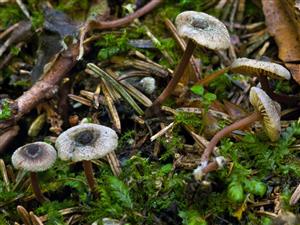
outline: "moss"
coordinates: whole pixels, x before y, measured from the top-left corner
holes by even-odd
[[[11,25],[23,19],[24,19],[23,13],[22,12],[19,8],[17,4],[4,4],[6,5],[1,5],[0,10],[0,27],[6,28]]]

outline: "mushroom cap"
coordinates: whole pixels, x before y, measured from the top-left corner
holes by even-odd
[[[181,13],[177,16],[175,21],[177,28],[178,33],[181,37],[185,37],[193,40],[200,45],[208,48],[214,50],[221,50],[226,49],[230,47],[230,37],[227,29],[225,25],[220,21],[216,18],[205,13],[192,11],[186,11]]]
[[[279,138],[281,129],[280,120],[280,110],[275,104],[269,96],[261,89],[256,87],[252,87],[250,91],[250,101],[256,111],[260,112],[265,130],[272,142],[273,141],[277,141]]]
[[[71,160],[75,162],[79,161],[97,159],[102,157],[111,152],[115,150],[118,144],[118,137],[115,131],[108,127],[96,124],[88,124],[81,124],[73,127],[65,131],[58,137],[56,141],[55,146],[58,151],[58,157],[63,160]]]
[[[252,59],[244,58],[237,58],[232,64],[230,69],[232,72],[249,75],[258,76],[262,75],[271,77],[271,78],[284,80],[288,80],[292,77],[291,76],[290,72],[284,67],[280,65],[275,63],[256,60]]]
[[[33,143],[27,144],[19,148],[13,153],[12,158],[12,163],[14,167],[18,169],[22,169],[27,171],[34,172],[44,171],[48,169],[55,163],[57,156],[56,150],[55,150],[53,146],[44,142],[35,142]]]

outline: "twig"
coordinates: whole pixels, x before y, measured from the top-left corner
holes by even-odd
[[[123,18],[111,21],[91,21],[89,25],[89,26],[91,30],[98,29],[102,30],[106,29],[110,29],[124,26],[130,23],[135,19],[140,17],[148,13],[156,7],[161,3],[164,1],[162,0],[152,0],[143,7],[135,12]]]

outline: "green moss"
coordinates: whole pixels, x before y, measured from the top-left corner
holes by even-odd
[[[7,101],[4,99],[1,104],[0,107],[0,121],[3,120],[9,119],[12,115],[12,114],[8,101]]]
[[[23,19],[24,18],[23,14],[19,8],[17,4],[13,3],[15,4],[9,4],[1,5],[0,10],[0,27],[6,28],[7,27]]]

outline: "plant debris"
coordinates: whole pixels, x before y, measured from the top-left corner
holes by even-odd
[[[97,1],[78,0],[40,1],[0,1],[0,224],[50,225],[103,224],[127,225],[142,224],[174,225],[245,224],[300,224],[299,190],[300,178],[300,165],[299,54],[298,30],[300,19],[299,2],[294,0],[209,0],[195,1],[189,0]],[[102,154],[105,143],[99,139],[114,141],[108,153]],[[41,159],[53,157],[45,162],[48,168],[40,169]],[[286,79],[276,77],[281,71]],[[49,153],[37,145],[47,146]],[[85,130],[73,131],[83,126]],[[74,161],[79,154],[84,157]],[[216,47],[223,40],[224,46]],[[216,34],[211,32],[217,26]],[[114,134],[110,139],[108,133]],[[95,155],[89,154],[90,149]],[[61,160],[73,159],[67,162]]]

